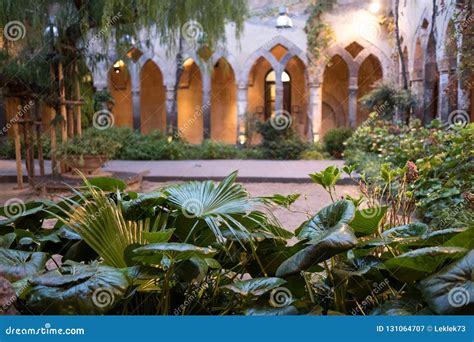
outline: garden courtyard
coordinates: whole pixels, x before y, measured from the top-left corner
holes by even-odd
[[[99,1],[4,0],[0,6],[0,285],[0,315],[474,315],[474,121],[472,1],[324,0],[239,0]]]

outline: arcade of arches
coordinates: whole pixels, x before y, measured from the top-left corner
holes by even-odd
[[[177,98],[177,129],[183,138],[192,143],[199,144],[206,138],[230,144],[236,143],[242,133],[243,120],[247,113],[252,113],[255,120],[264,121],[282,111],[291,115],[294,129],[303,137],[312,140],[315,116],[312,112],[314,97],[309,93],[313,88],[309,86],[306,64],[296,55],[292,54],[282,45],[278,44],[263,55],[255,59],[248,73],[247,82],[238,84],[233,66],[223,56],[216,60],[210,72],[207,63],[198,63],[191,58],[185,60],[179,82]],[[117,61],[109,71],[109,89],[115,100],[114,111],[115,125],[138,129],[146,135],[154,130],[167,131],[171,119],[168,113],[173,96],[170,92],[170,86],[165,85],[162,71],[155,61],[147,59],[138,71],[138,77],[134,77],[133,73],[137,65],[132,65],[132,61]],[[348,64],[340,55],[334,55],[325,68],[322,83],[321,125],[317,135],[323,135],[330,129],[336,127],[354,127],[364,121],[369,113],[358,104],[358,100],[372,89],[375,83],[383,77],[380,61],[374,55],[370,55],[359,65],[349,70]],[[260,139],[255,132],[251,142],[258,143]]]

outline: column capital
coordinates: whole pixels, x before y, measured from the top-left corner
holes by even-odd
[[[321,82],[313,82],[308,84],[309,88],[319,88],[323,85],[322,84]]]

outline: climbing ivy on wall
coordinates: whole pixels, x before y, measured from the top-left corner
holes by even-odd
[[[331,10],[335,4],[337,0],[316,0],[309,8],[309,12],[310,14],[305,26],[305,30],[307,37],[308,54],[311,62],[316,62],[321,57],[321,53],[328,45],[332,38],[332,31],[330,25],[322,21],[322,17],[323,13]]]
[[[455,39],[461,38],[462,42],[460,63],[458,65],[458,75],[461,80],[465,81],[463,85],[472,87],[472,80],[474,68],[474,56],[473,52],[474,46],[474,35],[471,27],[474,25],[474,17],[473,4],[469,2],[466,4],[461,4],[457,12],[456,10],[453,18],[456,23]]]

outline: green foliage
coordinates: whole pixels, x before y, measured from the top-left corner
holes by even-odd
[[[393,119],[397,113],[405,113],[410,111],[416,104],[416,100],[413,94],[408,90],[400,89],[392,83],[379,83],[374,89],[360,100],[363,105],[371,111],[375,112],[384,119]]]
[[[440,229],[455,225],[456,221],[463,220],[467,222],[472,215],[463,196],[468,196],[474,185],[474,161],[472,157],[472,142],[474,138],[474,125],[470,124],[464,128],[456,127],[445,130],[436,119],[427,127],[422,127],[419,121],[413,120],[410,125],[396,124],[386,121],[369,119],[366,123],[362,125],[346,143],[345,159],[349,164],[358,165],[358,169],[366,174],[369,179],[381,173],[387,179],[397,177],[394,173],[397,168],[403,168],[410,161],[416,163],[415,178],[410,186],[417,202],[418,214],[425,220],[439,226]],[[452,215],[452,211],[456,211],[456,215]]]
[[[317,60],[321,55],[322,51],[327,47],[331,40],[332,31],[329,25],[323,22],[321,18],[324,13],[331,10],[336,2],[335,0],[318,0],[309,6],[309,12],[310,14],[308,18],[304,29],[307,36],[307,40],[308,50],[313,60]]]
[[[308,148],[301,153],[300,158],[304,160],[321,160],[328,159],[330,158],[329,154],[328,154],[320,143],[314,143],[308,145]]]
[[[324,148],[326,152],[327,152],[333,157],[337,158],[341,158],[345,148],[344,142],[352,136],[353,130],[349,128],[335,128],[328,131],[325,135],[323,139]]]
[[[102,131],[94,128],[91,128],[85,131],[81,137],[77,136],[68,140],[64,143],[59,144],[57,151],[58,158],[65,160],[73,158],[74,159],[82,157],[85,155],[100,156],[106,156],[106,158],[111,158],[114,154],[122,145],[121,143],[110,138],[106,135],[102,134]]]
[[[295,235],[281,227],[272,215],[270,206],[277,205],[288,209],[298,195],[277,195],[261,198],[251,198],[243,187],[235,183],[236,174],[231,174],[220,183],[206,182],[190,182],[160,189],[155,192],[142,194],[109,185],[118,183],[107,178],[93,184],[89,182],[72,196],[58,202],[40,201],[25,203],[25,210],[13,217],[0,221],[0,242],[6,247],[0,248],[0,275],[10,280],[15,288],[23,288],[17,309],[23,313],[76,314],[224,315],[229,314],[264,315],[293,314],[349,314],[360,315],[387,313],[410,314],[448,314],[469,313],[472,308],[472,298],[466,305],[454,308],[446,304],[448,293],[453,287],[460,286],[470,291],[473,262],[471,248],[474,229],[473,225],[438,232],[420,222],[394,227],[386,218],[389,214],[385,207],[361,208],[362,201],[340,200],[322,209],[300,226]],[[52,270],[51,257],[58,253],[66,262]],[[99,290],[108,294],[107,305],[94,305],[100,298]],[[53,228],[43,229],[43,225],[52,218],[60,219]],[[0,208],[0,215],[9,214],[11,208]],[[363,302],[370,295],[373,300]]]
[[[296,133],[291,125],[281,129],[277,129],[273,127],[271,119],[264,122],[257,122],[257,132],[261,134],[263,140],[259,147],[265,159],[291,160],[300,158],[301,153],[307,149],[307,143],[303,141],[301,137]]]

